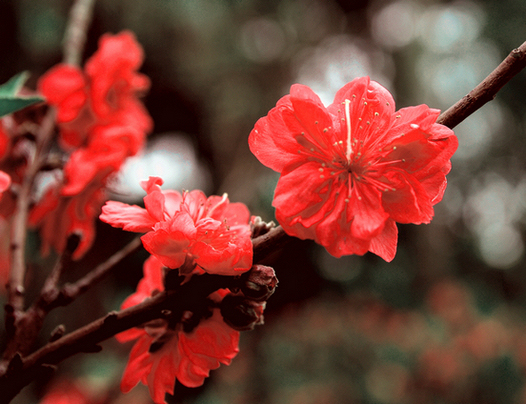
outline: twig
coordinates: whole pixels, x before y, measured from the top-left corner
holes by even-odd
[[[0,361],[0,374],[6,370],[9,362],[17,352],[23,355],[29,353],[42,327],[44,319],[49,312],[53,309],[60,306],[64,306],[70,303],[81,294],[106,276],[114,266],[127,256],[138,250],[142,244],[139,237],[137,237],[120,250],[76,282],[72,284],[66,284],[61,290],[56,286],[59,279],[62,267],[69,259],[75,248],[73,245],[67,248],[63,256],[56,265],[45,282],[39,297],[31,307],[26,311],[18,315],[17,320],[16,336],[8,346],[4,352],[2,361]]]
[[[37,302],[49,302],[55,299],[58,295],[58,284],[64,269],[72,262],[71,258],[73,253],[79,244],[80,237],[75,234],[68,237],[65,250],[60,256],[52,270],[45,281],[41,291],[40,296]]]
[[[83,277],[74,283],[65,285],[59,293],[60,297],[60,301],[54,304],[58,303],[61,305],[67,304],[86,291],[92,286],[105,277],[114,266],[127,256],[140,249],[142,245],[140,237],[136,237],[124,247]]]
[[[8,284],[8,305],[12,314],[6,312],[6,325],[12,322],[13,327],[16,320],[16,316],[24,310],[24,285],[26,265],[25,262],[25,252],[28,212],[32,189],[34,181],[40,167],[40,154],[46,147],[49,143],[53,133],[54,122],[55,118],[55,111],[51,108],[44,118],[38,134],[39,143],[33,159],[26,171],[17,199],[15,212],[13,216],[12,232],[11,237],[11,261],[10,276]]]
[[[498,91],[516,75],[526,67],[526,41],[521,46],[515,49],[478,85],[469,93],[438,117],[437,122],[452,129],[485,104],[494,99]]]
[[[53,137],[55,124],[56,112],[54,108],[49,108],[40,125],[36,138],[36,147],[33,157],[26,170],[17,198],[16,207],[13,217],[11,237],[10,263],[11,263],[9,280],[7,285],[8,295],[8,302],[5,307],[5,321],[8,338],[6,349],[3,356],[4,361],[0,363],[0,372],[6,360],[9,360],[19,347],[27,345],[26,337],[33,335],[33,330],[21,329],[28,326],[34,329],[24,312],[25,300],[24,296],[25,292],[24,288],[26,268],[25,257],[27,222],[31,197],[35,178],[43,164]],[[91,18],[91,11],[94,0],[77,0],[72,9],[71,16],[65,35],[64,54],[64,62],[78,65],[85,40],[85,33],[87,25]]]
[[[81,62],[83,50],[87,35],[86,35],[88,27],[92,17],[95,0],[77,0],[71,8],[70,14],[64,37],[63,50],[64,55],[63,60],[64,63],[78,66]]]
[[[283,228],[279,224],[279,226],[273,228],[266,233],[262,235],[257,237],[252,240],[254,252],[254,263],[258,263],[268,256],[272,251],[276,251],[277,246],[282,245],[288,241],[292,240],[294,238],[286,234]]]

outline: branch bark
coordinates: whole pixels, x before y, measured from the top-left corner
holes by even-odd
[[[80,65],[83,51],[86,40],[88,27],[92,17],[95,0],[77,0],[74,4],[71,9],[67,27],[65,32],[63,48],[63,62],[69,64],[77,66]]]
[[[192,307],[200,302],[213,292],[222,288],[233,288],[238,277],[204,274],[193,278],[187,283],[174,290],[165,291],[137,305],[121,311],[111,313],[46,345],[30,355],[23,358],[19,355],[15,355],[0,378],[0,404],[9,403],[19,392],[22,388],[44,372],[65,359],[80,352],[97,352],[101,349],[98,344],[120,332],[158,318],[162,318],[165,314],[174,310],[184,310]]]
[[[522,45],[510,52],[510,54],[478,85],[469,93],[438,117],[437,122],[452,129],[488,102],[494,99],[499,90],[506,84],[516,75],[526,67],[526,41]]]

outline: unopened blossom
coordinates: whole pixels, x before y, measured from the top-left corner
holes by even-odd
[[[239,333],[225,324],[217,307],[213,307],[210,316],[202,319],[194,329],[187,331],[181,322],[169,327],[166,321],[151,322],[140,328],[129,329],[115,336],[121,342],[137,339],[131,351],[129,360],[121,380],[121,391],[128,392],[140,382],[148,386],[152,399],[156,404],[165,403],[165,393],[173,394],[176,381],[188,387],[197,387],[203,384],[210,371],[217,368],[222,364],[228,365],[238,352]],[[164,290],[163,279],[163,265],[155,256],[151,256],[144,264],[144,276],[139,283],[136,292],[126,299],[122,306],[123,309],[136,305],[153,294]],[[229,291],[223,289],[213,293],[209,298],[216,306]]]
[[[142,238],[143,246],[169,268],[180,268],[188,257],[202,270],[209,273],[224,275],[235,275],[242,271],[247,271],[252,265],[252,253],[251,232],[249,223],[250,213],[243,203],[230,203],[226,195],[206,197],[202,191],[196,190],[182,194],[176,191],[161,191],[163,180],[158,177],[150,177],[148,181],[144,181],[140,184],[147,193],[144,199],[145,208],[109,200],[102,209],[101,220],[111,225],[125,230],[146,233]]]
[[[450,128],[435,123],[440,111],[422,105],[395,110],[395,104],[391,95],[384,87],[365,76],[352,81],[338,91],[332,104],[326,107],[309,87],[297,84],[292,86],[290,94],[283,97],[271,111],[257,122],[249,137],[249,148],[261,162],[281,174],[276,188],[273,202],[277,219],[287,233],[302,239],[312,239],[326,248],[328,252],[337,257],[350,254],[362,255],[369,250],[390,262],[395,256],[397,243],[397,223],[429,223],[434,213],[433,206],[441,200],[446,187],[446,175],[451,169],[450,159],[459,144]]]

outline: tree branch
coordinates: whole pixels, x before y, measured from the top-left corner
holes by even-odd
[[[24,178],[17,196],[16,207],[13,217],[11,240],[10,263],[11,261],[10,275],[7,287],[8,289],[8,303],[6,306],[6,327],[8,334],[13,335],[16,327],[15,323],[17,316],[24,310],[24,287],[26,266],[25,259],[25,252],[27,229],[27,223],[29,207],[34,180],[39,170],[41,153],[49,143],[53,133],[55,114],[54,110],[50,109],[44,118],[38,132],[37,141],[39,141],[35,154],[25,173]]]
[[[282,227],[279,225],[271,229],[266,233],[262,235],[257,237],[252,240],[254,252],[254,256],[253,260],[255,264],[260,262],[268,256],[271,252],[276,251],[277,247],[281,246],[294,238],[286,234]]]
[[[239,281],[239,277],[204,274],[194,277],[188,282],[180,286],[175,290],[165,291],[137,305],[121,311],[111,313],[46,345],[25,358],[15,355],[0,378],[0,404],[9,403],[24,386],[28,384],[42,372],[69,357],[80,352],[99,352],[98,344],[120,332],[158,318],[162,318],[173,311],[190,309],[201,302],[208,296],[215,291],[222,288],[234,288]]]
[[[88,27],[92,17],[95,0],[77,0],[72,7],[65,32],[63,47],[63,62],[67,64],[78,66],[81,63],[83,50],[87,35],[86,35]]]
[[[2,371],[6,360],[10,360],[17,351],[28,349],[28,341],[34,341],[33,337],[38,324],[32,324],[30,320],[33,316],[27,316],[24,311],[25,301],[25,292],[24,288],[26,271],[25,252],[29,209],[35,178],[43,165],[54,134],[56,112],[54,108],[49,108],[40,125],[36,134],[36,146],[25,173],[17,198],[15,211],[13,215],[11,238],[10,263],[11,263],[9,279],[7,286],[8,296],[8,302],[5,307],[5,322],[8,340],[6,349],[3,355],[3,359],[0,363],[0,371]],[[77,0],[72,9],[65,36],[64,53],[64,62],[78,65],[85,40],[85,33],[91,17],[91,10],[95,0]],[[53,272],[53,277],[45,287],[51,287],[55,277],[60,274],[60,268]],[[44,314],[38,313],[39,317]]]
[[[76,282],[72,284],[66,284],[59,293],[60,298],[56,302],[50,303],[52,306],[69,304],[73,300],[86,291],[106,276],[114,266],[127,256],[137,251],[142,247],[142,243],[140,237],[136,237],[129,243],[109,258]]]
[[[469,93],[438,117],[437,122],[452,129],[488,102],[494,99],[498,91],[516,75],[526,67],[526,41],[521,46],[513,50],[486,78]]]

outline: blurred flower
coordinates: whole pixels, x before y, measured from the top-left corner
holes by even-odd
[[[89,248],[94,237],[93,220],[98,214],[105,196],[103,189],[109,177],[120,169],[126,158],[137,154],[143,147],[146,135],[152,128],[151,118],[138,98],[149,86],[149,78],[137,72],[143,60],[143,51],[132,33],[126,31],[116,35],[102,35],[97,52],[87,61],[84,72],[78,67],[61,64],[57,65],[41,77],[38,86],[49,104],[56,107],[61,146],[71,153],[63,169],[64,178],[53,185],[36,205],[30,217],[31,224],[42,228],[43,250],[47,251],[51,245],[60,252],[64,247],[68,236],[75,232],[82,236],[81,243],[73,258],[80,258]],[[65,210],[67,219],[62,219]]]
[[[287,233],[302,239],[314,239],[336,257],[351,254],[362,255],[369,250],[390,262],[396,254],[397,230],[395,222],[420,224],[429,223],[434,213],[433,206],[441,200],[446,187],[446,175],[451,169],[450,159],[459,143],[451,130],[435,122],[440,112],[423,105],[401,109],[396,113],[393,98],[387,90],[366,76],[352,81],[339,90],[333,103],[326,108],[310,88],[302,85],[292,86],[290,95],[283,97],[271,111],[257,122],[249,138],[250,149],[263,164],[281,173],[275,192],[273,204],[276,209],[276,217]]]
[[[161,191],[162,179],[158,177],[150,177],[149,181],[144,181],[140,184],[147,193],[144,201],[146,209],[137,206],[109,200],[102,209],[101,220],[123,230],[147,233],[142,238],[145,248],[169,268],[180,268],[188,257],[205,272],[223,275],[235,275],[252,267],[252,254],[251,231],[249,223],[250,213],[243,203],[230,203],[226,195],[206,197],[203,192],[197,190],[181,194],[176,191]]]
[[[50,187],[29,215],[29,224],[33,226],[39,226],[42,241],[41,250],[43,255],[47,255],[52,247],[57,251],[64,251],[68,236],[72,234],[80,235],[80,242],[72,256],[74,260],[82,257],[90,247],[95,237],[95,227],[94,218],[99,214],[100,209],[106,198],[105,192],[99,187],[92,184],[86,187],[78,194],[72,197],[60,195],[60,190],[54,186]]]
[[[131,329],[116,335],[117,339],[122,342],[138,339],[131,351],[129,360],[123,375],[121,386],[122,392],[128,392],[140,381],[148,387],[154,403],[165,403],[164,398],[166,393],[173,394],[176,379],[186,387],[196,387],[202,385],[210,370],[218,368],[221,363],[228,365],[238,352],[239,333],[225,324],[217,307],[213,307],[208,317],[202,319],[194,329],[188,331],[182,322],[172,325],[162,320],[146,324],[144,328]],[[153,294],[164,290],[163,279],[163,264],[155,256],[151,256],[144,264],[144,277],[139,283],[136,293],[132,294],[122,305],[122,309],[134,306]],[[227,290],[218,290],[208,297],[215,303],[219,303],[228,292]]]
[[[9,138],[4,129],[3,128],[3,123],[0,119],[0,160],[4,158],[7,151],[9,147]],[[5,172],[0,170],[0,199],[3,192],[9,188],[11,184],[11,177]]]
[[[136,154],[143,146],[146,133],[152,130],[152,121],[147,111],[137,97],[149,88],[149,78],[135,71],[142,65],[143,52],[132,33],[126,31],[116,35],[103,35],[99,42],[99,50],[86,62],[85,73],[78,67],[60,64],[50,70],[39,80],[39,89],[46,98],[49,104],[57,107],[57,122],[60,128],[60,137],[62,148],[74,151],[65,168],[66,182],[62,193],[69,195],[76,194],[99,173],[105,173],[97,180],[102,181],[111,173],[119,169],[125,158]]]
[[[93,402],[89,396],[73,382],[68,380],[60,380],[54,384],[40,402],[40,404],[88,404]]]

